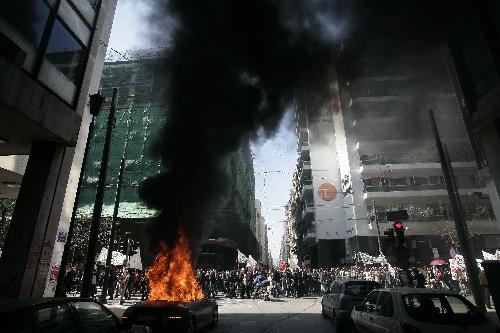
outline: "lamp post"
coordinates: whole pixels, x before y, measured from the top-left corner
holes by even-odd
[[[121,191],[123,179],[123,175],[125,170],[125,165],[127,153],[128,143],[130,132],[130,117],[131,113],[129,111],[129,118],[127,121],[127,132],[125,140],[125,144],[121,160],[117,184],[112,221],[106,261],[104,281],[100,298],[101,303],[107,303],[106,297],[109,285],[112,261],[112,255],[114,244],[116,229],[116,224],[118,216],[118,212],[120,201],[121,195]]]
[[[87,253],[83,275],[81,297],[91,297],[91,286],[92,278],[96,256],[98,236],[104,196],[105,183],[111,143],[111,139],[114,125],[118,92],[118,88],[114,88],[113,91],[112,101],[107,123],[107,127],[102,157],[98,182],[96,192],[96,196],[94,205]]]
[[[479,280],[479,273],[472,246],[470,236],[466,222],[458,189],[453,171],[451,161],[446,146],[441,141],[433,110],[428,111],[439,157],[448,194],[449,200],[453,214],[458,241],[463,254],[466,271],[468,277],[471,285],[471,290],[474,298],[475,304],[482,312],[486,312],[485,304],[481,290]]]
[[[86,144],[83,157],[82,164],[73,207],[72,214],[61,261],[59,273],[55,292],[55,296],[62,297],[66,295],[66,291],[64,289],[64,282],[66,274],[66,269],[69,260],[71,249],[71,243],[74,231],[74,226],[76,218],[77,208],[77,204],[79,201],[84,175],[84,168],[86,165],[91,139],[93,135],[95,124],[95,119],[98,115],[105,99],[98,90],[97,93],[89,96],[89,106],[91,117]]]

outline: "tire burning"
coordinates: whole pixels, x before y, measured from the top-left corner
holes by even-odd
[[[191,259],[191,253],[188,240],[182,228],[180,228],[178,238],[173,248],[169,248],[166,243],[162,242],[153,264],[149,269],[147,273],[147,277],[149,284],[149,288],[148,301],[154,301],[160,300],[169,301],[179,301],[190,302],[203,299],[204,296],[201,288],[196,278]]]

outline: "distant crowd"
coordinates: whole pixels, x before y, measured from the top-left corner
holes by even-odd
[[[403,269],[380,265],[372,266],[349,266],[333,267],[329,269],[286,268],[282,269],[274,268],[269,270],[248,268],[219,271],[212,269],[200,269],[196,271],[197,279],[207,297],[213,297],[222,294],[230,298],[256,298],[269,299],[269,297],[301,297],[329,292],[335,281],[348,278],[370,280],[378,282],[383,287],[389,287],[406,286],[420,288],[448,289],[466,296],[470,294],[470,290],[466,274],[461,271],[452,273],[448,266],[430,266],[418,268]],[[132,269],[113,268],[110,273],[108,287],[106,293],[109,299],[120,298],[122,291],[125,299],[141,296],[141,300],[147,299],[148,287],[145,271]],[[83,275],[83,270],[79,267],[73,267],[66,274],[64,289],[67,295],[75,295],[80,293]],[[92,280],[92,289],[93,297],[98,297],[97,292],[98,288],[102,289],[104,285],[104,269],[95,269]]]
[[[205,293],[209,297],[213,297],[220,292],[231,298],[265,298],[271,296],[300,297],[328,292],[335,281],[348,278],[370,280],[378,282],[384,287],[408,286],[409,287],[424,288],[447,289],[458,292],[466,296],[470,293],[466,275],[462,273],[452,275],[450,269],[446,266],[431,266],[420,268],[403,269],[381,266],[364,267],[360,266],[351,266],[347,267],[335,267],[328,269],[308,269],[292,268],[264,270],[260,269],[244,268],[232,270],[218,271],[211,269],[197,271],[197,278]]]

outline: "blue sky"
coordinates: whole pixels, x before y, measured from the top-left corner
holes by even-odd
[[[268,226],[269,247],[276,263],[279,254],[281,239],[283,232],[283,222],[285,214],[284,207],[287,203],[291,186],[293,170],[297,159],[296,144],[296,139],[294,131],[293,114],[289,111],[284,118],[277,133],[270,139],[261,138],[252,144],[252,149],[254,161],[256,188],[256,198],[262,202],[263,215]],[[150,48],[160,46],[161,42],[152,41],[149,35],[146,20],[147,16],[150,11],[146,1],[119,0],[111,34],[108,51],[114,53],[114,58],[118,57],[126,51],[131,49]],[[111,48],[117,52],[111,51]]]

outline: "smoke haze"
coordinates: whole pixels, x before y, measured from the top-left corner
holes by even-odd
[[[236,1],[196,1],[173,0],[155,2],[153,26],[164,26],[163,16],[176,28],[170,32],[172,43],[167,52],[161,73],[166,91],[164,98],[168,105],[167,120],[154,151],[162,158],[163,172],[143,182],[139,194],[147,205],[161,212],[153,228],[150,250],[154,251],[161,240],[167,240],[171,246],[176,241],[178,225],[183,225],[195,251],[205,226],[210,220],[214,211],[223,204],[230,185],[223,164],[228,154],[238,149],[243,139],[254,136],[258,131],[270,136],[276,129],[287,106],[293,103],[294,92],[308,90],[319,96],[327,96],[327,67],[331,60],[331,39],[341,32],[339,26],[326,26],[317,13],[328,1],[269,1],[259,0],[246,2]]]

